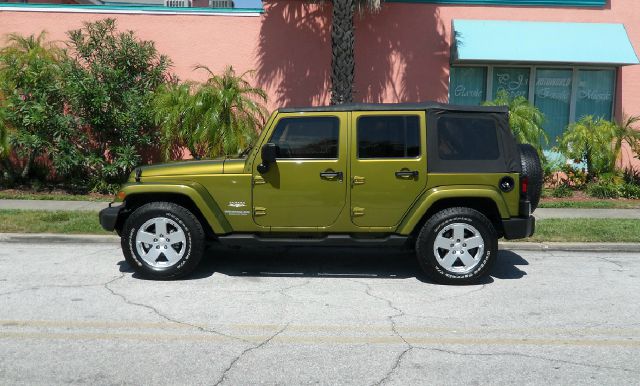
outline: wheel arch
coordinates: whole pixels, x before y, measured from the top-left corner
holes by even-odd
[[[449,187],[445,189],[439,188],[432,189],[422,196],[402,222],[398,229],[398,233],[402,234],[415,236],[430,217],[441,210],[453,207],[466,207],[476,210],[486,216],[492,224],[500,237],[503,232],[501,219],[510,217],[508,209],[501,195],[492,187],[470,187],[466,186],[458,188],[454,187]]]
[[[202,192],[201,188],[185,185],[153,185],[142,184],[126,186],[122,190],[125,194],[124,202],[125,208],[121,213],[116,224],[116,230],[121,230],[127,217],[134,211],[141,206],[150,202],[170,202],[184,207],[193,213],[201,223],[207,237],[214,238],[218,234],[222,234],[231,232],[231,227],[224,216],[216,203],[206,191]]]

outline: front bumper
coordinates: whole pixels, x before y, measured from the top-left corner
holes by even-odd
[[[535,216],[527,216],[529,217],[517,218],[503,219],[502,221],[504,234],[504,238],[509,240],[514,239],[519,239],[526,238],[532,236],[535,230]]]
[[[105,230],[109,231],[113,231],[116,227],[118,221],[118,217],[121,211],[124,207],[124,205],[112,206],[113,203],[110,203],[108,208],[104,209],[99,212],[99,218],[100,224]]]

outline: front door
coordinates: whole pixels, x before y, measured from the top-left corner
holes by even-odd
[[[351,176],[351,212],[352,221],[355,225],[365,227],[389,227],[398,224],[407,210],[426,186],[426,134],[425,112],[415,111],[395,112],[354,112],[352,116],[352,129],[351,151],[352,155]]]
[[[311,116],[293,114],[281,114],[270,137],[267,141],[278,145],[277,159],[263,175],[257,171],[257,165],[261,162],[259,154],[253,165],[253,187],[254,219],[257,224],[268,227],[319,227],[328,226],[334,223],[345,206],[348,182],[345,181],[347,164],[346,160],[348,113],[315,113]]]

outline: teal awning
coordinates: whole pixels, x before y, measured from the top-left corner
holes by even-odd
[[[501,21],[477,20],[457,20],[453,21],[453,29],[452,61],[456,63],[499,62],[589,64],[623,65],[639,64],[638,59],[623,24],[540,22]]]

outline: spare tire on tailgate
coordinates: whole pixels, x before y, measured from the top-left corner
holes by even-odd
[[[538,206],[541,195],[543,182],[543,173],[540,158],[535,148],[529,144],[519,144],[520,154],[521,154],[522,176],[528,178],[528,186],[526,194],[527,198],[531,203],[531,211],[533,212]]]

